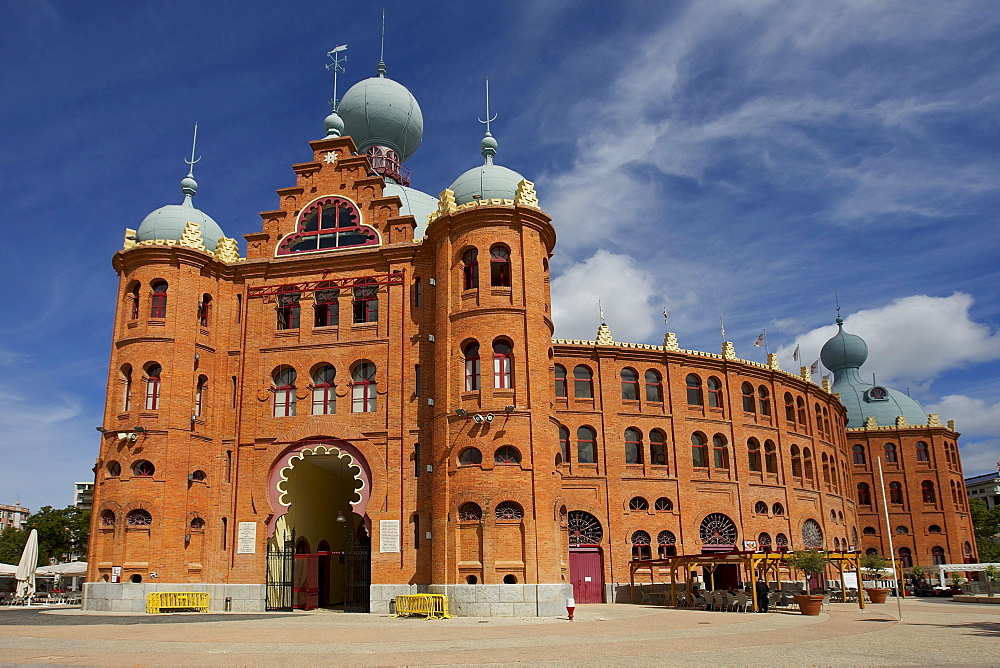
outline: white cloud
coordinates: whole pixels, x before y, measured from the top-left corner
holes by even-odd
[[[633,258],[600,250],[586,260],[570,265],[552,280],[553,317],[556,337],[572,339],[593,339],[600,323],[598,301],[602,303],[607,323],[617,341],[641,341],[653,335],[656,325],[656,314],[665,297],[656,294],[656,283],[651,275],[637,266]]]
[[[963,434],[959,441],[964,474],[968,477],[995,470],[1000,458],[1000,403],[990,404],[982,399],[956,394],[943,396],[938,402],[924,406],[928,413],[938,413],[942,421],[955,420],[955,430]]]
[[[892,386],[925,388],[944,371],[1000,358],[1000,334],[994,333],[988,326],[972,321],[969,311],[974,301],[969,294],[955,293],[948,297],[917,295],[900,298],[881,308],[858,311],[845,319],[844,330],[865,339],[869,348],[868,362],[863,366],[862,377],[868,377],[874,372],[879,382]],[[800,364],[811,364],[819,355],[822,345],[837,332],[836,326],[831,325],[811,330],[796,337],[794,342],[781,347],[778,351],[784,368],[797,369]],[[791,361],[792,351],[797,344],[801,349],[800,363]]]

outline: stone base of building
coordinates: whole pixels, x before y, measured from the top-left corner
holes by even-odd
[[[84,584],[82,609],[91,611],[144,613],[146,609],[146,594],[153,592],[204,592],[209,594],[209,609],[213,612],[264,612],[266,591],[264,584],[212,584],[190,583],[125,583],[89,582]]]
[[[566,615],[566,600],[573,596],[572,585],[568,583],[556,584],[506,584],[486,585],[480,584],[430,585],[426,588],[427,593],[447,595],[450,613],[455,616],[476,617],[550,617]]]

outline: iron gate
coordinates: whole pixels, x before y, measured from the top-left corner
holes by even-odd
[[[344,612],[370,612],[371,554],[371,540],[366,536],[361,538],[349,532],[345,537],[345,579]]]
[[[294,530],[290,538],[286,537],[283,545],[273,544],[268,544],[266,583],[266,597],[265,610],[270,611],[291,611],[293,600],[292,595],[294,567]]]

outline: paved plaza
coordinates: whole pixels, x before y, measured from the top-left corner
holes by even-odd
[[[0,648],[3,665],[36,663],[66,665],[505,665],[518,664],[557,665],[1000,665],[1000,605],[960,604],[944,599],[907,599],[902,604],[903,622],[896,621],[897,607],[892,598],[887,605],[872,605],[862,612],[853,604],[834,604],[818,617],[805,617],[791,610],[763,614],[685,610],[624,604],[579,606],[575,620],[530,618],[422,620],[321,611],[246,615],[229,614],[117,615],[82,613],[78,608],[48,609],[0,608]]]

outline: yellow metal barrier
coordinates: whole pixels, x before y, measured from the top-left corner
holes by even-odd
[[[439,619],[452,617],[448,611],[447,596],[439,594],[416,594],[412,595],[400,595],[395,597],[396,617],[414,615],[423,615],[428,619]]]
[[[146,613],[154,614],[170,610],[192,610],[207,613],[209,606],[209,594],[201,592],[152,592],[147,594]]]

